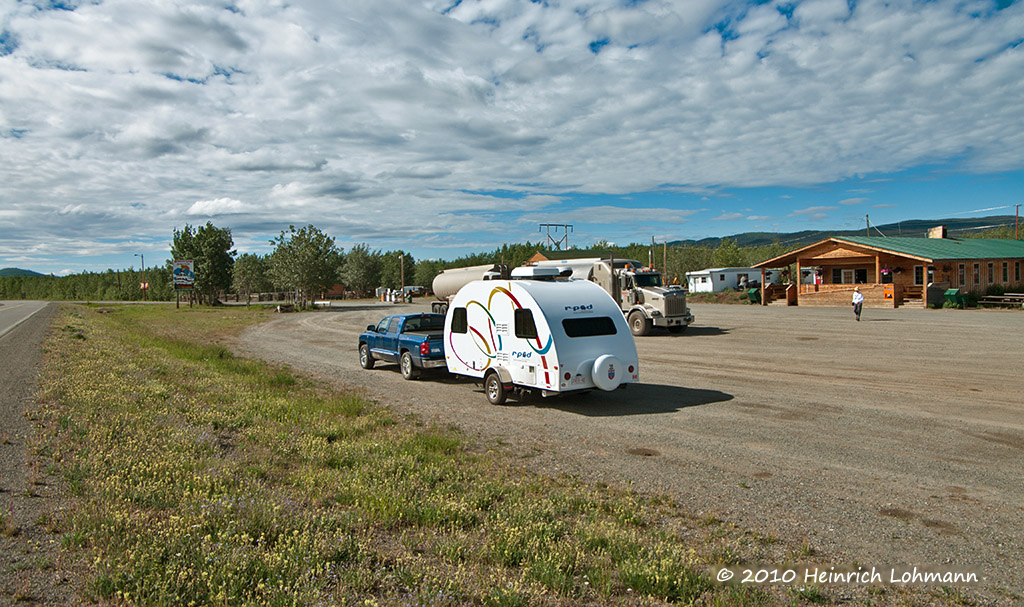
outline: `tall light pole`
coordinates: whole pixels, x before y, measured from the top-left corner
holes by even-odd
[[[145,269],[144,258],[144,253],[137,253],[133,255],[140,257],[141,268],[143,279],[145,279],[145,275],[144,273]],[[144,296],[144,300],[148,300],[147,293],[147,289],[143,288],[142,291]],[[145,282],[145,280],[142,281]]]

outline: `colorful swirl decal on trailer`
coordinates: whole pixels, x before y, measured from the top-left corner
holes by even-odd
[[[499,294],[507,296],[516,310],[525,308],[514,295],[507,289],[503,287],[495,287],[490,293],[486,305],[476,300],[469,300],[466,305],[467,313],[471,306],[479,306],[488,319],[487,336],[471,324],[468,328],[473,335],[473,341],[478,350],[488,359],[482,370],[489,368],[502,347],[502,336],[495,333],[496,322],[490,309],[494,302],[494,297]],[[548,369],[545,355],[549,352],[553,344],[553,338],[550,334],[546,344],[542,345],[539,336],[535,337],[536,346],[528,340],[527,343],[533,351],[540,355],[546,378]],[[455,347],[453,340],[454,333],[449,333],[448,342],[452,353],[461,364],[469,368],[474,368],[461,357]]]

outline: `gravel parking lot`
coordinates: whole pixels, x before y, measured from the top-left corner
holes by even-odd
[[[863,322],[854,322],[851,309],[692,305],[698,323],[681,336],[662,333],[638,339],[642,384],[625,390],[491,406],[473,381],[434,375],[415,382],[404,381],[393,364],[365,371],[357,364],[356,335],[387,312],[428,310],[427,303],[399,306],[366,302],[340,305],[323,312],[285,315],[244,335],[237,346],[243,353],[289,364],[337,386],[360,389],[400,413],[412,413],[429,423],[454,424],[486,446],[502,445],[532,469],[668,494],[693,513],[711,515],[810,548],[808,560],[824,566],[967,568],[978,573],[985,595],[1024,596],[1024,397],[1024,312],[1004,310],[865,310]]]

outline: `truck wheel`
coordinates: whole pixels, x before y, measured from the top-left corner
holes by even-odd
[[[494,405],[501,405],[507,400],[507,391],[501,381],[497,373],[490,373],[485,379],[484,387],[488,402]]]
[[[375,361],[372,357],[367,344],[361,344],[359,348],[359,358],[361,367],[365,369],[371,369],[374,367]]]
[[[415,366],[409,352],[403,352],[400,359],[400,368],[403,378],[407,380],[415,380],[419,375],[419,371]]]
[[[686,325],[673,325],[668,327],[669,332],[675,334],[681,333],[686,330]]]
[[[638,311],[634,311],[629,314],[628,319],[629,325],[631,332],[634,336],[646,336],[651,332],[652,324],[651,320],[645,317],[644,314]]]

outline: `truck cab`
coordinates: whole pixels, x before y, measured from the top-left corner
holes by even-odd
[[[695,320],[686,302],[686,291],[677,285],[665,286],[660,272],[655,269],[641,266],[637,261],[625,259],[608,260],[604,259],[595,262],[590,279],[612,294],[619,304],[633,335],[640,336],[651,334],[653,327],[664,327],[674,334],[682,331]]]

